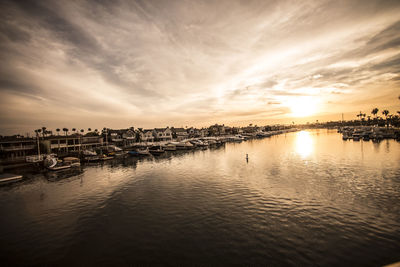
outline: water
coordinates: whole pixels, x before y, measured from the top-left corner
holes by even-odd
[[[400,260],[400,142],[385,140],[380,143],[343,141],[335,131],[317,130],[293,133],[240,143],[231,143],[216,149],[168,154],[161,157],[137,160],[132,158],[85,166],[78,170],[30,175],[28,180],[0,188],[0,251],[2,263],[26,265],[189,265],[347,265],[378,266]]]

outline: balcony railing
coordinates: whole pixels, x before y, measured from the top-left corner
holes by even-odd
[[[3,151],[7,152],[16,151],[27,150],[31,150],[35,148],[35,145],[25,145],[23,146],[14,146],[0,147],[0,150]]]

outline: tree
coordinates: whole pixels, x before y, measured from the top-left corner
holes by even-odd
[[[387,128],[389,125],[388,119],[389,111],[387,110],[383,110],[382,113],[385,117],[386,121]]]
[[[46,134],[46,130],[47,128],[43,126],[41,129],[42,129],[42,134],[43,138],[44,138]]]
[[[83,136],[84,130],[85,129],[81,129],[80,131]]]
[[[66,137],[69,130],[68,128],[63,128],[64,133],[65,131],[65,135]]]
[[[75,134],[76,131],[76,128],[72,128],[72,130]]]
[[[374,108],[371,112],[372,116],[373,114],[375,118],[377,114],[378,114],[379,110],[378,108]]]
[[[91,132],[91,128],[88,128],[88,132]]]
[[[56,130],[59,136],[60,128],[57,128]]]

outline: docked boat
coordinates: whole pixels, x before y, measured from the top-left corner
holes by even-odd
[[[165,152],[161,146],[153,146],[149,148],[149,152],[154,155],[159,155],[164,153]]]
[[[22,180],[23,176],[21,175],[16,174],[4,173],[5,174],[0,174],[0,184],[3,184],[17,181]]]
[[[114,158],[113,156],[109,156],[105,154],[104,153],[101,157],[100,155],[100,160],[105,161],[110,160]]]
[[[137,152],[138,152],[140,156],[147,156],[151,155],[148,148],[144,148],[146,149],[138,149]]]
[[[139,156],[140,155],[138,151],[132,150],[130,152],[129,150],[127,154],[131,156]]]
[[[178,150],[186,150],[186,147],[184,142],[171,142],[171,144],[175,145],[177,151]]]
[[[70,165],[72,167],[77,167],[81,165],[79,158],[73,157],[66,157],[63,159],[63,163],[66,165]]]
[[[176,146],[173,144],[170,143],[165,145],[164,144],[163,149],[166,151],[176,151]]]

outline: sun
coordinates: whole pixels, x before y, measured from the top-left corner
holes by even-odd
[[[310,116],[315,114],[317,109],[316,100],[311,97],[305,96],[303,97],[297,97],[288,101],[288,106],[292,112],[291,116],[298,117],[305,117]]]

